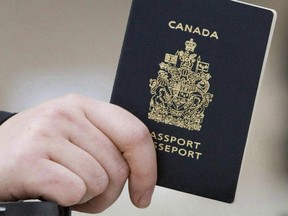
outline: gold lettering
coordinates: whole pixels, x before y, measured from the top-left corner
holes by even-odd
[[[169,152],[168,153],[170,152],[171,146],[169,145],[165,145],[165,152]]]
[[[188,157],[190,157],[194,159],[194,152],[193,151],[189,151],[188,153]]]
[[[151,137],[152,137],[154,141],[162,141],[166,143],[177,143],[178,145],[196,149],[198,149],[201,144],[200,142],[194,142],[190,140],[185,140],[184,138],[180,138],[166,134],[161,133],[157,133],[153,131],[152,133],[151,131]]]
[[[191,25],[187,25],[186,23],[185,28],[185,32],[190,32],[191,34],[193,30],[193,26]]]
[[[183,32],[187,32],[193,34],[198,34],[199,36],[208,37],[212,39],[214,39],[219,40],[219,36],[217,32],[218,31],[213,31],[213,32],[206,28],[196,27],[194,29],[194,26],[190,24],[184,24],[180,22],[179,23],[175,21],[170,21],[168,24],[169,28],[176,30],[181,30]]]
[[[178,148],[174,146],[173,145],[171,153],[177,152],[178,150]]]
[[[169,137],[169,135],[165,135],[164,138],[164,142],[169,142],[170,135]]]
[[[199,149],[197,148],[202,144],[198,142],[194,142],[195,146],[195,149]]]
[[[157,151],[158,148],[158,143],[154,141],[154,146]]]
[[[156,133],[155,132],[151,132],[151,135],[154,140],[158,139],[156,137]]]
[[[163,151],[164,149],[164,144],[160,143],[158,146],[158,150]]]
[[[196,158],[198,161],[200,158],[201,155],[202,157],[202,153],[196,152],[197,157]]]
[[[170,143],[172,143],[176,141],[178,139],[176,137],[172,136],[171,135]]]
[[[182,22],[181,24],[180,22],[176,27],[175,29],[178,30],[176,29],[181,29],[179,30],[184,31],[183,26]]]
[[[211,35],[210,38],[214,38],[218,40],[219,39],[218,34],[215,30]]]
[[[163,135],[164,134],[160,133],[158,135],[158,140],[161,141],[163,140]]]
[[[187,147],[193,148],[193,141],[189,140],[187,142]]]
[[[178,154],[182,156],[182,157],[187,155],[187,150],[186,150],[182,148],[182,150],[181,148],[178,152],[180,153]]]
[[[175,26],[176,22],[174,21],[170,21],[168,24],[170,28],[175,29]]]
[[[207,29],[203,29],[202,31],[202,35],[206,37],[210,36],[210,31]]]
[[[202,153],[189,150],[186,148],[198,150],[201,144],[200,142],[194,142],[191,140],[187,140],[183,138],[179,138],[171,135],[161,133],[151,132],[151,138],[152,136],[154,142],[155,148],[158,151],[163,151],[167,153],[176,154],[177,154],[182,157],[185,157],[199,160],[202,155]],[[183,147],[181,148],[180,148],[174,145],[177,145]],[[161,141],[163,142],[158,142]]]
[[[180,138],[177,140],[177,144],[183,146],[187,143],[186,142],[184,139]]]
[[[201,36],[201,32],[199,27],[198,27],[194,29],[193,34],[197,34]]]

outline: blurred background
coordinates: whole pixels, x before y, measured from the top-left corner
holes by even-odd
[[[100,100],[109,101],[131,4],[131,0],[0,0],[0,110],[18,112],[50,99],[70,93],[78,93]],[[215,216],[231,215],[240,216],[247,215],[276,216],[288,216],[288,101],[287,97],[288,81],[288,40],[288,0],[244,0],[247,2],[275,9],[278,13],[278,18],[266,69],[259,90],[254,112],[237,192],[236,201],[232,204],[227,204],[159,187],[156,188],[152,204],[148,209],[142,210],[136,209],[130,202],[126,187],[117,202],[110,208],[99,215],[149,216],[153,215],[162,216],[184,216],[188,215]],[[72,213],[76,216],[86,215],[79,213]]]

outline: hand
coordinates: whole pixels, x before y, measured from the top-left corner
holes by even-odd
[[[54,201],[63,206],[73,206],[74,210],[92,213],[101,212],[111,205],[119,196],[128,177],[129,179],[129,190],[131,200],[135,206],[142,208],[147,207],[150,203],[157,177],[156,156],[152,139],[148,130],[144,124],[130,113],[119,107],[108,103],[96,101],[79,95],[68,95],[68,96],[44,103],[36,107],[13,116],[0,127],[0,192],[0,201],[9,201],[23,199],[42,199]]]

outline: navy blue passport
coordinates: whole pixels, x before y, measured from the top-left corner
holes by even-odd
[[[235,1],[225,0],[133,0],[124,42],[111,98],[111,102],[126,109],[135,115],[147,125],[154,141],[158,159],[158,185],[180,191],[229,203],[234,201],[237,184],[259,81],[267,53],[276,16],[272,10]]]

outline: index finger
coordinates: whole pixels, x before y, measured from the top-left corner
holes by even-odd
[[[96,101],[86,98],[86,100],[81,103],[84,112],[88,120],[94,125],[102,131],[105,135],[109,137],[122,153],[129,166],[131,172],[129,178],[129,189],[131,200],[135,206],[142,208],[146,207],[150,204],[151,198],[157,179],[157,171],[156,154],[154,144],[148,128],[136,117],[127,111],[115,105],[103,102]]]

